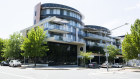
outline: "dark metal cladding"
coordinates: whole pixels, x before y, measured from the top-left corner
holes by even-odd
[[[46,8],[60,8],[60,15],[58,14],[41,14],[41,19],[43,19],[49,16],[58,16],[56,17],[69,20],[73,20],[80,23],[80,24],[84,25],[84,23],[82,21],[82,19],[81,21],[82,17],[82,16],[79,11],[71,7],[65,5],[52,3],[43,3],[45,4],[41,4],[42,9],[43,7]],[[69,11],[70,13],[69,9],[70,10],[74,11],[81,17],[81,19],[78,19],[74,17],[72,17],[68,15],[63,15],[63,9],[65,9]]]
[[[52,3],[45,3],[40,6],[42,7],[57,7],[69,9],[79,12],[79,11],[71,7],[69,7],[65,5]]]

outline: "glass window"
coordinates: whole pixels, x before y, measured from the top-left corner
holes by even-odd
[[[73,28],[73,32],[76,33],[76,28]]]
[[[68,31],[71,32],[71,28],[72,27],[68,26]]]
[[[73,17],[73,13],[71,12],[70,11],[70,16]]]
[[[70,14],[69,10],[68,12],[67,10],[67,16],[71,15]]]
[[[65,9],[64,11],[64,15],[67,15],[67,11]]]
[[[60,14],[60,9],[56,9],[56,14]]]
[[[71,36],[72,35],[68,34],[68,38],[71,38]]]
[[[72,25],[72,21],[70,19],[69,24]]]
[[[53,9],[50,9],[50,14],[53,14]]]
[[[50,9],[46,9],[46,14],[50,14]]]
[[[76,26],[76,22],[74,20],[73,22],[73,26]]]
[[[36,15],[36,10],[35,12],[35,17]]]
[[[45,10],[42,10],[41,13],[41,15],[45,15],[46,11],[45,13]]]
[[[53,9],[53,14],[56,14],[57,12],[57,10],[55,9]]]
[[[60,9],[53,9],[53,14],[60,14]]]
[[[34,20],[34,24],[36,24],[36,20]]]
[[[71,34],[71,39],[73,39],[73,36]]]
[[[71,32],[73,32],[73,27],[71,27]]]
[[[76,41],[76,37],[74,36],[73,35],[73,40]]]
[[[76,17],[76,14],[74,13],[73,12],[73,17],[77,18]]]
[[[77,23],[77,27],[80,27],[80,23]]]

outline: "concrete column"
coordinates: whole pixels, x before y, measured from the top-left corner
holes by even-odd
[[[79,29],[77,27],[76,29],[76,40],[78,43],[78,33]]]
[[[80,44],[78,45],[77,46],[77,66],[79,62],[78,60],[80,55],[81,50],[80,49],[82,46],[83,50],[82,52],[86,52],[86,44],[82,44],[84,45]]]

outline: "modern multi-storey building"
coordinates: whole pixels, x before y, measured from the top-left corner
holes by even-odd
[[[92,46],[96,45],[100,46],[104,48],[107,45],[111,45],[109,44],[116,45],[116,39],[112,37],[108,36],[110,35],[110,31],[107,28],[99,26],[91,25],[84,25],[84,23],[82,21],[83,16],[82,15],[79,11],[75,9],[64,5],[51,3],[47,3],[43,4],[40,3],[35,6],[34,19],[34,25],[21,31],[23,35],[23,36],[27,36],[28,31],[32,28],[39,26],[44,28],[44,30],[47,30],[47,34],[46,32],[48,44],[50,50],[47,52],[47,56],[48,57],[44,58],[44,63],[48,63],[51,65],[66,65],[64,64],[71,65],[76,65],[79,63],[80,53],[81,51],[86,52],[86,46]]]

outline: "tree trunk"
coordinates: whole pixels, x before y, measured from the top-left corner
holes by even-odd
[[[34,65],[36,68],[36,56],[34,59]]]

